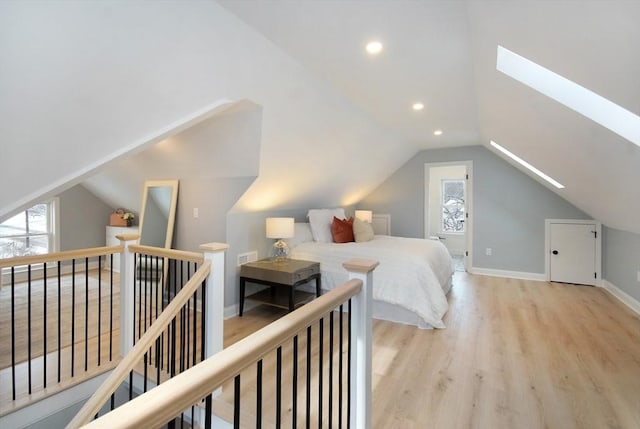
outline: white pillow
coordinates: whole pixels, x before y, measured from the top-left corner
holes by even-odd
[[[333,242],[333,236],[331,230],[331,226],[334,216],[340,219],[344,219],[346,216],[343,208],[336,208],[334,209],[311,209],[308,213],[309,223],[314,241],[319,242]]]
[[[313,241],[313,237],[311,231],[309,223],[294,223],[294,232],[295,236],[289,239],[285,240],[290,248],[292,248],[302,243],[307,242]]]
[[[372,225],[355,217],[353,226],[354,236],[356,242],[364,242],[372,240],[374,237],[374,233]]]

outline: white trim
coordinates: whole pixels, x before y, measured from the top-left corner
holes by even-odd
[[[621,289],[605,279],[603,279],[601,287],[604,289],[633,311],[640,315],[640,302],[625,292]]]
[[[540,281],[546,281],[545,274],[541,273],[532,273],[524,272],[493,269],[472,267],[469,271],[471,274],[497,277],[506,278],[510,278],[527,280]]]
[[[239,304],[235,303],[237,304],[232,304],[228,306],[225,306],[224,311],[224,320],[229,319],[235,317],[239,315]],[[251,301],[250,299],[245,301],[243,312],[245,313],[250,310],[258,306],[263,304],[256,301]]]
[[[566,219],[545,219],[545,280],[550,282],[550,258],[551,248],[550,225],[556,223],[571,224],[594,225],[597,231],[596,238],[595,261],[595,267],[596,277],[593,285],[598,286],[602,286],[602,226],[601,222],[594,220]]]
[[[429,176],[431,167],[436,167],[460,165],[464,165],[469,179],[467,180],[465,204],[465,210],[468,216],[465,220],[465,239],[466,252],[468,252],[464,259],[465,263],[465,270],[469,272],[473,269],[473,219],[474,215],[473,202],[473,160],[466,160],[462,161],[438,162],[424,163],[424,188],[423,192],[424,230],[425,238],[429,239],[429,212],[428,208],[429,200]]]

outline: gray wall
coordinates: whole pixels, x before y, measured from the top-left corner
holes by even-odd
[[[378,213],[391,214],[391,230],[393,235],[409,237],[424,237],[424,164],[436,162],[473,161],[473,206],[469,214],[473,217],[473,265],[477,268],[495,269],[531,273],[544,273],[545,218],[590,219],[587,215],[556,194],[500,158],[484,147],[479,145],[446,149],[425,150],[417,154],[358,204],[357,208],[370,209]],[[485,256],[485,248],[492,248],[492,256]]]
[[[114,210],[82,186],[77,185],[59,194],[59,229],[57,233],[60,241],[60,251],[97,247],[105,246],[106,234],[105,226],[109,224],[109,217]]]
[[[603,277],[608,281],[622,290],[636,300],[640,301],[640,283],[637,278],[637,272],[640,271],[640,234],[636,234],[611,228],[603,227]]]

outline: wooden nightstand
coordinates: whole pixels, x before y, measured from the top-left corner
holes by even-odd
[[[286,259],[282,261],[278,261],[271,259],[265,259],[245,264],[241,266],[240,275],[240,297],[239,316],[243,314],[245,295],[245,287],[246,281],[270,286],[270,288],[256,293],[246,298],[259,301],[266,304],[283,308],[293,311],[297,307],[321,295],[321,283],[320,264],[315,262],[291,259]],[[294,290],[299,286],[308,282],[315,278],[316,294]]]

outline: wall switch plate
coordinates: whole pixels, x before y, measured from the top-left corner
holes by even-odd
[[[198,218],[199,216],[199,209],[197,208],[193,208],[193,216],[194,218]]]
[[[486,255],[488,256],[492,256],[492,248],[486,248]]]
[[[640,271],[637,271],[637,281],[640,282]]]

